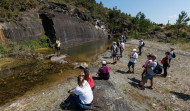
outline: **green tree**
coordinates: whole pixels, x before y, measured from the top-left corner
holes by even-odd
[[[189,18],[187,13],[184,11],[182,11],[181,14],[180,13],[178,19],[177,19],[175,24],[177,31],[177,39],[178,39],[180,34],[180,30],[187,26],[189,21],[190,21],[190,18]]]

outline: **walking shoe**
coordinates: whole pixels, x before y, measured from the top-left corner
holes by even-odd
[[[69,106],[70,104],[71,103],[62,102],[60,105],[60,106],[62,109]]]
[[[132,72],[128,70],[127,73],[131,73]]]
[[[135,74],[134,73],[133,70],[131,73]]]

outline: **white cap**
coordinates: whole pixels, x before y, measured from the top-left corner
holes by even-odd
[[[136,49],[133,49],[133,52],[136,52]]]
[[[102,64],[105,65],[106,65],[106,61],[102,61]]]

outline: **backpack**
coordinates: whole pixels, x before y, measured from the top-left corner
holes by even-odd
[[[161,61],[161,64],[164,64],[166,62],[166,58],[168,57],[164,57]]]
[[[172,58],[175,58],[176,57],[175,53],[173,53]]]
[[[142,45],[144,48],[145,44],[144,41]]]
[[[157,61],[157,65],[154,70],[153,70],[155,74],[161,74],[162,72],[162,67]]]

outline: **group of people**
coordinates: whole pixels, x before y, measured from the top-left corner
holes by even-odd
[[[78,76],[77,83],[78,81],[78,83],[77,87],[72,90],[69,91],[70,95],[69,96],[65,101],[60,104],[61,108],[66,107],[68,107],[70,104],[71,100],[74,100],[81,109],[85,110],[90,108],[92,104],[93,100],[93,90],[95,87],[95,85],[91,74],[90,73],[88,68],[84,68],[84,73]],[[142,66],[144,69],[141,75],[142,79],[139,85],[143,91],[145,88],[144,86],[147,82],[147,80],[150,80],[150,84],[151,84],[149,88],[152,89],[153,89],[153,79],[156,72],[154,71],[157,69],[158,69],[159,64],[157,60],[157,56],[153,54],[149,54],[151,55],[147,55],[147,60]],[[120,48],[120,57],[122,57],[122,54],[125,48],[125,44],[122,38],[116,42],[113,42],[111,49],[114,65],[116,63],[118,59],[118,55],[117,54]],[[166,52],[164,57],[161,62],[163,65],[164,72],[163,76],[166,77],[167,75],[167,70],[170,66],[172,58],[175,58],[174,48],[171,48],[171,50]],[[103,80],[108,80],[110,77],[110,69],[107,65],[106,61],[102,61],[102,67],[100,67],[97,73],[98,77]],[[129,56],[128,69],[127,73],[134,73],[135,71],[135,64],[138,58],[137,50],[135,49],[134,48]],[[142,39],[139,42],[139,55],[141,55],[142,48],[144,45],[144,43]],[[132,71],[131,69],[132,66]]]
[[[165,54],[165,57],[163,58],[161,62],[164,65],[162,66],[160,65],[156,59],[157,59],[157,56],[153,54],[147,55],[147,60],[143,66],[142,66],[144,69],[142,74],[142,79],[140,83],[139,82],[140,87],[144,90],[144,86],[146,82],[147,84],[147,80],[150,80],[151,84],[150,89],[153,89],[153,78],[155,74],[161,74],[162,70],[162,67],[164,70],[163,77],[167,77],[167,70],[170,66],[172,58],[175,58],[174,48],[171,48],[169,52],[168,50]],[[140,39],[138,49],[139,47],[139,54],[138,54],[136,49],[133,49],[129,56],[128,69],[127,73],[135,73],[135,65],[138,58],[139,57],[137,56],[142,54],[142,49],[145,45],[145,44],[143,40],[144,39]],[[111,49],[113,60],[113,65],[118,59],[118,54],[117,55],[119,47],[120,48],[124,49],[122,50],[120,50],[120,56],[121,58],[123,52],[125,48],[125,43],[123,46],[123,40],[118,40],[117,43],[115,42],[114,41]],[[119,45],[117,44],[120,43]],[[132,67],[132,71],[131,69]]]
[[[93,90],[95,86],[92,76],[90,73],[88,68],[84,68],[84,73],[78,76],[77,81],[78,84],[77,87],[72,90],[68,91],[69,94],[70,92],[70,94],[66,100],[60,104],[60,106],[61,108],[68,107],[73,99],[79,107],[80,108],[83,110],[89,109],[91,107],[93,100],[94,96],[93,98]],[[110,77],[110,68],[106,65],[106,61],[102,61],[102,67],[100,67],[97,73],[97,74],[99,78],[100,79],[104,80],[108,80]]]

